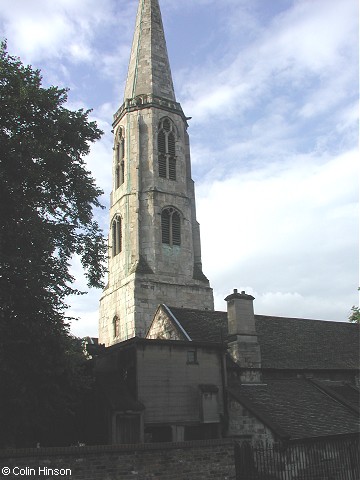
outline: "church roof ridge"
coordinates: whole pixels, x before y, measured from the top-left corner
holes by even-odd
[[[346,322],[340,322],[260,315],[255,315],[255,324],[261,351],[263,368],[278,369],[294,369],[309,370],[313,369],[332,370],[359,370],[359,325]],[[227,313],[223,312],[175,307],[168,307],[191,339],[197,341],[221,342],[228,337]]]
[[[358,324],[347,322],[349,321],[343,321],[327,319],[309,318],[298,317],[279,315],[255,314],[255,318],[257,319],[266,321],[268,319],[290,321],[294,320],[295,321],[321,322],[344,325],[352,325],[354,329],[359,328]],[[183,312],[187,311],[189,312],[205,314],[206,313],[212,316],[227,316],[227,312],[224,310],[212,310],[200,309],[185,307],[179,307],[171,306],[167,305],[170,310],[178,310]]]

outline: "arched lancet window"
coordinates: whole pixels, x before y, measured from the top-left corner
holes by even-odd
[[[113,221],[112,224],[111,228],[112,236],[112,256],[116,255],[122,251],[122,220],[120,216],[116,216]]]
[[[169,118],[164,118],[159,122],[158,145],[158,154],[159,176],[163,178],[167,178],[171,180],[176,180],[176,148],[175,129],[174,125]]]
[[[120,320],[118,316],[116,314],[113,318],[113,334],[114,338],[116,338],[120,336]]]
[[[115,155],[115,189],[119,188],[124,182],[125,178],[125,145],[124,132],[122,128],[119,128],[116,136]]]
[[[181,245],[181,218],[179,212],[173,208],[170,207],[163,210],[161,214],[162,241],[162,243],[172,246],[176,245],[179,246]]]

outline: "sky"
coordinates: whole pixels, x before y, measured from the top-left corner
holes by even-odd
[[[176,95],[186,116],[192,117],[188,128],[191,144],[192,174],[196,187],[197,217],[201,227],[203,269],[213,287],[216,310],[227,310],[224,298],[236,288],[253,295],[255,314],[347,321],[352,305],[358,304],[358,39],[359,17],[358,0],[160,0]],[[9,53],[41,70],[44,86],[70,87],[67,108],[93,109],[91,116],[106,133],[92,148],[87,163],[97,183],[105,191],[101,201],[107,209],[94,213],[107,236],[109,225],[108,209],[112,178],[112,116],[122,103],[138,0],[0,0],[0,37],[7,39]],[[92,289],[84,296],[69,298],[69,313],[79,319],[72,324],[72,332],[78,336],[97,336],[99,290]],[[71,267],[79,288],[87,289],[77,258]]]

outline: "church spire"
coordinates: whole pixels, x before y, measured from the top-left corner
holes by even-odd
[[[158,0],[139,0],[135,29],[125,89],[124,100],[133,98],[141,94],[149,94],[169,100],[176,101],[175,96],[163,27],[161,14]]]
[[[99,342],[108,345],[133,337],[146,335],[158,305],[163,303],[171,306],[213,310],[214,306],[213,295],[209,282],[202,270],[201,255],[200,230],[196,217],[194,182],[191,178],[191,161],[187,119],[175,97],[158,0],[139,0],[136,25],[123,104],[115,114],[113,124],[114,140],[112,170],[113,182],[110,205],[109,256],[108,282],[100,302]]]

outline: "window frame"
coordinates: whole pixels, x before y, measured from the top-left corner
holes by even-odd
[[[116,215],[113,219],[111,226],[112,244],[112,257],[114,257],[120,253],[122,252],[122,219],[120,215]]]
[[[115,339],[120,337],[120,319],[118,315],[114,315],[112,323],[113,327],[113,336]]]
[[[117,189],[124,184],[125,180],[125,141],[124,132],[123,128],[119,128],[116,136],[115,153],[115,189]]]
[[[176,181],[177,179],[177,167],[176,144],[176,129],[174,124],[169,117],[163,117],[160,121],[158,127],[157,141],[158,151],[158,173],[160,178]]]
[[[173,207],[165,207],[161,213],[161,232],[162,244],[167,245],[171,247],[176,246],[181,247],[181,215],[179,211]]]
[[[197,349],[195,348],[193,349],[191,349],[187,350],[187,365],[197,365],[199,364],[198,360]]]

